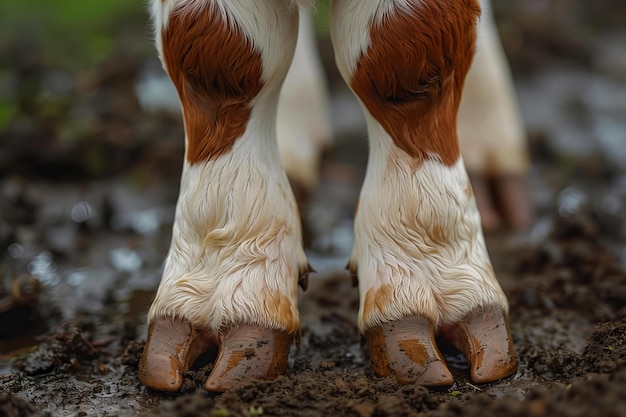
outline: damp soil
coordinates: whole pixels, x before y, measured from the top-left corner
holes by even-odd
[[[14,371],[0,377],[0,416],[64,415],[223,416],[407,416],[420,415],[443,416],[626,416],[626,273],[612,253],[601,241],[598,230],[588,215],[579,215],[568,218],[557,217],[551,234],[540,244],[525,248],[505,244],[502,236],[489,238],[497,269],[511,303],[511,327],[520,367],[514,376],[491,384],[475,385],[469,381],[467,365],[460,354],[448,346],[442,345],[445,356],[455,375],[455,385],[438,389],[399,384],[392,379],[376,377],[368,367],[368,359],[362,348],[356,324],[357,293],[347,273],[334,273],[311,279],[310,289],[301,296],[302,344],[292,350],[289,372],[274,381],[245,383],[219,395],[205,392],[202,386],[211,368],[210,358],[203,358],[188,374],[181,394],[174,396],[154,392],[142,386],[137,379],[137,369],[144,341],[136,337],[136,326],[128,321],[108,321],[86,315],[55,327],[30,351],[16,356],[12,364]]]
[[[547,3],[514,0],[494,2],[505,47],[514,72],[529,135],[533,165],[530,177],[538,217],[526,233],[501,232],[486,238],[496,272],[510,301],[510,323],[519,365],[515,375],[490,384],[472,385],[464,357],[447,344],[440,347],[455,376],[454,385],[433,390],[374,376],[356,326],[358,294],[345,267],[351,246],[351,221],[368,153],[358,106],[347,105],[326,35],[320,42],[330,78],[338,143],[324,165],[322,186],[312,197],[305,216],[314,238],[307,256],[318,273],[310,275],[308,291],[300,293],[302,341],[291,349],[289,370],[272,382],[249,382],[220,395],[205,392],[202,385],[211,369],[211,356],[201,357],[187,375],[180,395],[155,392],[141,385],[136,374],[146,335],[145,315],[154,294],[169,241],[183,149],[180,113],[143,108],[139,90],[162,76],[148,37],[142,9],[110,42],[114,46],[97,64],[68,69],[53,63],[46,44],[38,46],[20,29],[21,43],[8,46],[0,42],[0,51],[10,62],[0,61],[0,99],[17,103],[0,132],[0,416],[346,416],[367,417],[396,416],[626,416],[626,171],[623,142],[626,83],[624,6],[618,2],[563,0]]]

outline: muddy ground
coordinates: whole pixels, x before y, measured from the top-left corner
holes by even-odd
[[[0,416],[351,416],[626,416],[626,132],[626,39],[624,6],[615,2],[557,1],[495,1],[504,44],[510,57],[529,135],[533,162],[530,178],[538,219],[526,233],[506,231],[487,237],[491,256],[511,305],[510,320],[520,368],[515,375],[497,383],[476,386],[469,381],[466,362],[451,347],[441,346],[457,380],[452,387],[433,390],[374,377],[361,346],[356,326],[357,292],[344,268],[351,245],[351,220],[367,153],[362,121],[328,60],[337,146],[324,165],[324,179],[306,214],[315,236],[307,255],[318,273],[311,276],[309,291],[301,294],[302,344],[291,352],[290,370],[272,383],[247,383],[221,395],[207,394],[201,387],[210,369],[210,357],[204,357],[188,375],[181,395],[165,395],[144,388],[137,379],[137,367],[145,337],[145,314],[159,279],[162,260],[168,245],[182,152],[180,117],[164,104],[157,109],[147,104],[158,102],[149,86],[161,78],[148,40],[141,11],[107,29],[115,41],[103,55],[86,65],[56,63],[42,40],[3,44],[0,79],[0,251]],[[319,43],[327,51],[328,40],[323,33]],[[15,103],[5,121],[6,102]]]

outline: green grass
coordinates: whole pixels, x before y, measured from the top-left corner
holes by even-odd
[[[314,20],[316,29],[318,33],[325,33],[329,32],[330,25],[330,21],[329,0],[319,0],[316,2]]]
[[[106,55],[113,48],[118,29],[132,24],[141,27],[141,31],[148,40],[150,31],[147,21],[146,5],[143,1],[133,0],[13,0],[0,2],[0,50],[14,52],[25,45],[36,45],[43,53],[44,58],[53,65],[59,62],[86,61],[96,61]]]
[[[0,15],[4,21],[20,20],[24,21],[35,19],[50,26],[71,26],[78,27],[86,25],[100,25],[107,22],[123,13],[133,13],[143,8],[140,2],[129,0],[93,0],[84,2],[73,0],[18,0],[20,1],[7,2],[0,6]]]
[[[151,27],[149,23],[148,0],[5,0],[0,3],[0,67],[12,67],[12,57],[23,48],[34,46],[47,65],[76,69],[99,63],[116,48],[125,48],[135,51],[141,47],[141,53],[153,54]],[[318,0],[316,7],[315,23],[318,33],[327,33],[329,29],[329,0]]]

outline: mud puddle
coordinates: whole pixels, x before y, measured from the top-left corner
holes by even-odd
[[[357,295],[346,272],[329,273],[312,279],[309,291],[301,295],[302,326],[303,337],[300,349],[292,348],[289,372],[273,382],[244,384],[221,395],[205,393],[201,388],[211,365],[189,371],[181,396],[172,396],[149,391],[138,382],[136,374],[143,343],[134,323],[114,316],[87,314],[57,326],[30,351],[12,358],[12,372],[1,376],[0,410],[6,415],[37,415],[68,416],[74,415],[243,416],[325,415],[368,416],[458,415],[531,416],[626,415],[626,318],[626,274],[612,253],[600,244],[594,224],[586,215],[557,219],[549,237],[537,246],[524,249],[502,243],[511,239],[500,237],[489,240],[500,277],[511,301],[511,326],[520,365],[516,375],[499,382],[477,386],[470,383],[464,362],[456,352],[444,347],[446,358],[454,369],[456,383],[448,388],[433,390],[375,377],[369,369],[367,357],[361,347],[356,325]]]
[[[42,51],[27,42],[4,51],[11,59],[1,63],[1,104],[15,102],[14,117],[0,133],[0,313],[1,327],[23,335],[0,338],[0,416],[377,416],[626,416],[626,215],[626,169],[623,146],[625,73],[623,4],[564,0],[553,2],[493,1],[504,43],[512,65],[531,144],[533,166],[531,178],[539,219],[529,234],[490,236],[488,243],[494,266],[511,303],[510,320],[520,368],[514,376],[498,382],[479,386],[469,383],[466,364],[457,352],[443,346],[447,362],[454,368],[455,385],[437,390],[402,385],[372,375],[356,329],[357,292],[345,270],[352,239],[351,221],[368,148],[359,109],[349,104],[342,90],[333,90],[333,112],[351,136],[339,135],[334,157],[308,216],[316,236],[309,259],[319,273],[311,276],[309,291],[301,295],[302,345],[290,353],[290,370],[272,383],[246,383],[222,395],[208,394],[201,387],[211,367],[206,360],[188,373],[181,395],[166,395],[148,390],[137,380],[137,368],[145,338],[145,314],[157,284],[169,238],[183,150],[181,115],[143,110],[134,89],[154,67],[159,69],[140,9],[132,31],[111,41],[120,46],[92,68],[81,64],[76,72],[49,66]],[[338,72],[328,64],[330,86],[338,86]],[[137,45],[138,39],[146,40],[136,51],[124,46]],[[39,289],[29,285],[29,277],[37,278]],[[333,58],[329,48],[325,48],[327,65]]]

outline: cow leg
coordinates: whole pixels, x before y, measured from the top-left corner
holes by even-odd
[[[282,87],[278,110],[277,135],[281,159],[299,204],[304,206],[320,180],[321,161],[323,153],[331,147],[332,141],[330,122],[330,107],[328,95],[328,89],[319,55],[316,48],[313,21],[310,8],[301,8],[297,45],[292,63]]]
[[[525,132],[517,102],[509,68],[500,41],[489,1],[481,0],[482,13],[478,26],[478,34],[476,54],[466,79],[464,91],[459,110],[458,128],[461,150],[465,164],[470,176],[485,231],[494,231],[504,222],[518,229],[523,229],[529,226],[533,217],[533,208],[526,180],[529,168],[528,152]]]
[[[335,0],[332,4],[332,34],[339,70],[361,101],[367,119],[370,142],[370,156],[355,221],[355,243],[349,266],[358,278],[360,297],[359,326],[368,344],[374,372],[382,376],[394,376],[397,380],[435,386],[449,384],[454,381],[433,338],[441,330],[466,354],[474,382],[488,382],[514,373],[516,362],[507,323],[508,307],[506,298],[493,272],[480,227],[480,217],[459,150],[456,128],[456,118],[464,79],[471,62],[475,40],[475,27],[480,9],[476,0]]]
[[[286,369],[288,352],[294,337],[299,334],[299,315],[297,307],[297,287],[299,278],[308,272],[296,203],[280,161],[276,140],[276,113],[279,91],[292,57],[297,35],[298,11],[281,0],[154,0],[152,6],[157,35],[157,47],[164,66],[176,86],[182,106],[185,126],[186,152],[171,244],[158,292],[149,312],[149,332],[138,375],[147,386],[164,391],[178,391],[183,383],[183,374],[200,353],[210,348],[219,348],[214,368],[206,382],[206,389],[213,391],[223,391],[244,380],[273,379]]]

